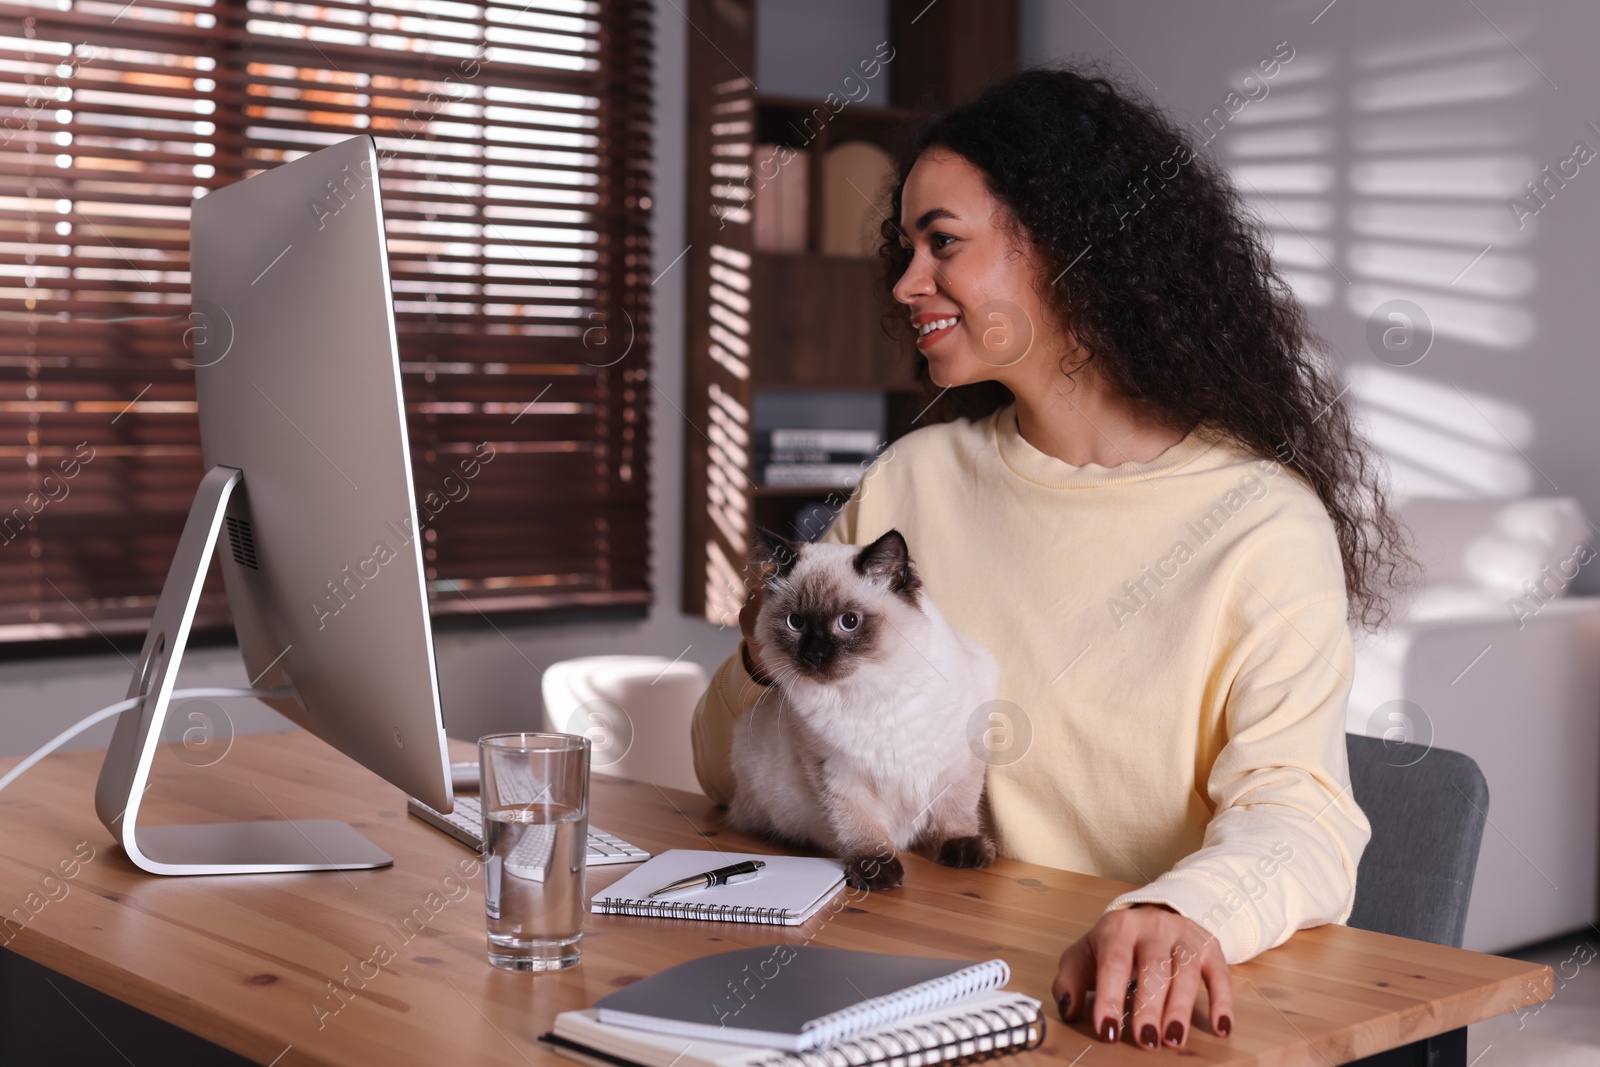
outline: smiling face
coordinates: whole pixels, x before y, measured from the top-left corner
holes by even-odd
[[[940,145],[923,152],[909,173],[902,192],[901,240],[912,259],[892,292],[908,309],[912,325],[918,331],[917,348],[929,361],[930,378],[937,386],[952,387],[988,380],[1000,381],[1017,392],[1019,385],[1056,372],[1064,333],[1038,296],[1050,283],[1025,232],[1011,224],[1012,214],[989,191],[981,171],[962,156]]]

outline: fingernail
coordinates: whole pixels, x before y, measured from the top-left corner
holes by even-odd
[[[1183,1039],[1183,1026],[1179,1021],[1173,1020],[1167,1025],[1165,1033],[1165,1039],[1168,1043],[1176,1045],[1181,1044]]]
[[[1115,1043],[1118,1038],[1118,1031],[1116,1019],[1111,1018],[1107,1018],[1102,1025],[1101,1030],[1101,1036],[1104,1041],[1111,1043]]]
[[[1158,1033],[1156,1027],[1152,1024],[1145,1024],[1140,1031],[1140,1043],[1147,1048],[1155,1048],[1158,1043]]]
[[[1218,1034],[1222,1036],[1228,1036],[1231,1031],[1231,1019],[1228,1015],[1223,1015],[1218,1018],[1217,1029]]]
[[[1067,1016],[1070,1014],[1072,1002],[1070,993],[1063,993],[1057,1000],[1058,1012],[1063,1022],[1067,1021]]]

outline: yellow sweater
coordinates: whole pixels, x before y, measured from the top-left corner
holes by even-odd
[[[1288,468],[1196,431],[1149,463],[1075,467],[1038,451],[1019,434],[1013,404],[983,419],[929,426],[896,441],[871,467],[823,540],[865,545],[892,527],[905,535],[926,591],[953,625],[990,648],[1001,665],[1001,701],[968,730],[988,747],[987,793],[999,851],[1003,856],[1140,884],[1109,907],[1161,901],[1215,934],[1231,964],[1283,943],[1295,930],[1349,918],[1358,862],[1371,826],[1351,796],[1343,729],[1353,656],[1340,556],[1331,520],[1311,489]],[[720,667],[695,714],[692,737],[697,773],[709,796],[725,804],[735,786],[728,759],[731,729],[762,692],[736,653]]]

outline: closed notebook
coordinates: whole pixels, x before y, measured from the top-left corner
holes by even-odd
[[[834,859],[690,850],[668,850],[655,856],[607,888],[596,893],[591,903],[592,912],[787,925],[799,925],[822,907],[844,885],[844,867]],[[647,894],[676,880],[745,861],[762,860],[766,866],[752,879],[652,898]]]
[[[826,1047],[807,1051],[784,1051],[638,1030],[601,1023],[596,1009],[558,1013],[552,1031],[540,1038],[557,1052],[595,1067],[872,1067],[892,1065],[929,1067],[975,1062],[1040,1046],[1046,1030],[1037,999],[999,989],[908,1017]]]
[[[594,1006],[602,1023],[719,1042],[801,1050],[828,1046],[868,1030],[879,1028],[913,1014],[946,1006],[1004,985],[1010,972],[1004,960],[982,962],[864,952],[808,945],[777,944],[713,954],[685,962],[603,997]]]

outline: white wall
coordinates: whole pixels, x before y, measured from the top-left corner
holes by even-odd
[[[1432,0],[1236,0],[1227,4],[1132,0],[1023,0],[1024,63],[1091,57],[1134,80],[1159,104],[1196,125],[1224,101],[1237,76],[1285,40],[1295,53],[1259,100],[1245,104],[1212,145],[1242,180],[1277,239],[1275,253],[1349,373],[1372,436],[1389,458],[1401,493],[1476,497],[1573,495],[1600,521],[1600,436],[1595,432],[1600,366],[1594,355],[1600,307],[1593,294],[1600,221],[1600,161],[1583,166],[1522,229],[1506,201],[1570,155],[1577,140],[1600,153],[1599,7],[1587,3]],[[1366,340],[1367,319],[1378,304],[1408,298],[1429,314],[1436,336],[1425,358],[1406,368],[1379,360]],[[1600,592],[1600,563],[1581,571],[1574,592]]]
[[[761,92],[823,99],[831,90],[860,103],[887,104],[893,72],[892,62],[866,87],[866,95],[852,83],[848,88],[840,88],[847,76],[860,81],[859,62],[874,55],[876,44],[889,39],[889,0],[757,0],[757,62],[754,77]]]

